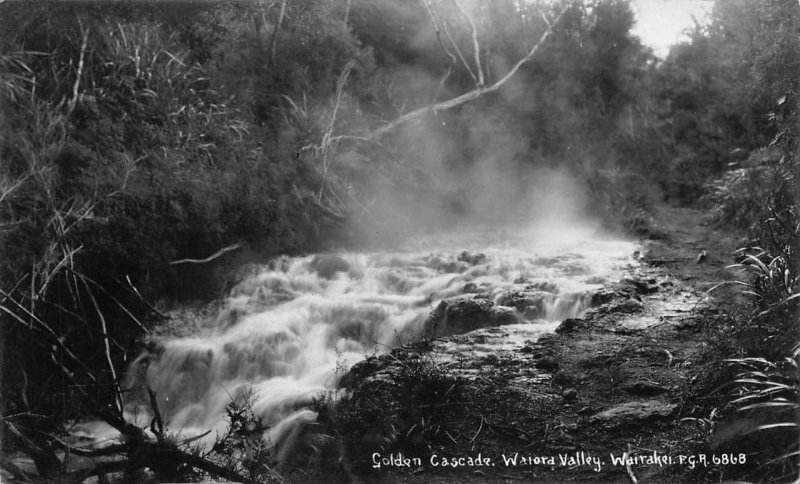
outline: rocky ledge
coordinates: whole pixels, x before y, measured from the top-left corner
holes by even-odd
[[[354,470],[370,480],[390,478],[392,482],[426,482],[434,476],[440,482],[498,482],[510,479],[536,481],[587,479],[603,482],[646,478],[647,482],[683,482],[696,479],[698,470],[678,462],[678,457],[692,454],[704,440],[704,431],[690,417],[690,380],[702,348],[702,330],[713,322],[719,302],[706,295],[704,284],[725,276],[723,269],[730,248],[723,244],[707,248],[711,256],[701,266],[691,255],[699,241],[681,233],[676,237],[647,242],[642,263],[591,296],[591,307],[580,317],[549,324],[523,323],[519,315],[536,306],[536,294],[513,295],[498,304],[472,297],[444,301],[437,306],[426,323],[433,338],[360,362],[340,382],[348,389],[341,408],[361,429],[348,432],[348,455]],[[432,466],[430,456],[468,456],[479,453],[493,461],[494,466]],[[411,466],[374,466],[374,456],[396,455],[400,451],[410,458]],[[577,459],[561,466],[558,456],[598,456],[599,462]],[[365,406],[380,404],[373,416],[380,424],[364,416]],[[673,461],[653,460],[652,456],[673,456]],[[709,228],[701,228],[710,239],[716,237]],[[512,455],[523,456],[523,461],[508,461]]]

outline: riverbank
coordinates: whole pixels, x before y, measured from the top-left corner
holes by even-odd
[[[374,435],[350,446],[346,460],[364,482],[486,482],[589,480],[600,482],[692,482],[710,478],[723,466],[739,465],[741,456],[717,453],[706,445],[708,434],[698,406],[706,381],[703,369],[725,309],[738,296],[726,289],[707,293],[716,283],[736,276],[728,267],[737,241],[707,224],[707,215],[698,209],[663,207],[658,210],[652,238],[644,240],[635,265],[593,297],[593,306],[582,318],[564,320],[554,333],[512,348],[504,344],[510,330],[501,326],[436,340],[419,352],[406,347],[360,367],[360,382],[352,386],[355,398],[375,399],[376,389],[385,388],[383,404],[390,408],[401,408],[403,402],[386,399],[393,390],[385,383],[398,373],[408,372],[409,362],[426,361],[448,369],[437,376],[442,392],[428,395],[431,406],[442,405],[438,412],[420,412],[416,442],[413,435],[401,436],[404,453],[383,451],[391,446]],[[466,357],[474,347],[498,349],[477,359]],[[418,372],[421,386],[426,373]]]

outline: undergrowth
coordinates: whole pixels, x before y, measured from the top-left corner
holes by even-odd
[[[448,424],[454,415],[454,406],[459,404],[462,397],[463,382],[446,371],[430,352],[429,343],[423,341],[397,349],[388,355],[368,359],[364,364],[372,367],[368,374],[362,375],[347,391],[339,395],[327,394],[318,396],[314,406],[318,412],[322,433],[331,436],[331,442],[338,442],[338,448],[328,450],[327,458],[319,460],[322,466],[333,466],[350,475],[362,474],[369,471],[373,463],[372,454],[387,455],[400,452],[411,456],[430,452],[432,446],[447,439]]]
[[[795,197],[798,188],[794,174],[797,168],[793,158],[773,148],[752,153],[745,167],[730,171],[712,183],[707,201],[712,202],[717,223],[733,228],[744,229],[752,243],[734,253],[737,262],[729,268],[739,270],[739,279],[735,282],[750,299],[750,307],[738,307],[738,314],[718,334],[726,343],[715,349],[712,355],[720,359],[710,378],[720,385],[710,397],[714,403],[715,427],[709,442],[714,451],[743,453],[747,454],[748,466],[723,470],[726,477],[743,477],[780,482],[797,479],[800,474],[800,372],[800,329],[797,323],[800,312],[800,270],[798,256],[800,249],[800,224]]]

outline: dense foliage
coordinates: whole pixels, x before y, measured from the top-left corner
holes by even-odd
[[[219,273],[246,259],[301,252],[341,243],[356,245],[394,240],[403,233],[471,221],[483,224],[515,220],[548,202],[535,196],[554,172],[576,179],[580,207],[620,229],[648,233],[648,207],[662,193],[673,202],[707,204],[720,221],[751,241],[739,260],[752,277],[743,280],[755,295],[753,309],[735,328],[738,355],[752,371],[759,363],[782,376],[780,418],[797,411],[796,380],[798,281],[797,147],[800,13],[796,1],[717,1],[710,26],[699,26],[662,61],[630,33],[635,18],[627,0],[571,2],[456,2],[380,0],[285,0],[269,2],[4,3],[0,5],[0,287],[3,415],[25,414],[16,425],[52,429],[67,419],[107,405],[119,409],[118,374],[159,314],[151,299],[218,297],[225,279]],[[743,376],[736,399],[758,394],[761,384]],[[424,109],[467,93],[477,96],[441,109]],[[546,33],[550,35],[529,60],[512,69]],[[516,72],[496,90],[484,89]],[[784,449],[768,446],[764,460]]]
[[[758,464],[740,472],[757,479],[786,479],[797,475],[797,435],[800,412],[798,366],[800,334],[798,330],[800,223],[797,208],[799,159],[796,145],[800,136],[798,88],[800,69],[797,54],[800,43],[796,33],[800,25],[800,6],[795,2],[773,0],[762,2],[716,1],[710,25],[696,28],[688,42],[675,47],[661,69],[663,94],[670,104],[669,115],[673,147],[684,154],[682,159],[707,175],[682,184],[680,178],[672,178],[673,193],[685,200],[699,197],[712,212],[719,224],[740,235],[745,244],[737,253],[735,267],[741,271],[740,282],[753,303],[734,316],[724,339],[731,339],[725,351],[716,356],[727,358],[724,371],[719,374],[726,412],[713,438],[714,448],[748,452]]]

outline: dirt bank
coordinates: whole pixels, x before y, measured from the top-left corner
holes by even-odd
[[[601,482],[695,482],[714,474],[714,467],[738,465],[740,455],[715,454],[704,446],[707,431],[695,417],[698,365],[726,306],[738,296],[727,289],[706,293],[714,285],[735,275],[724,268],[731,263],[737,240],[707,224],[706,214],[696,209],[664,207],[658,211],[652,238],[643,241],[638,263],[594,297],[593,306],[582,318],[565,320],[553,334],[512,347],[503,344],[507,334],[502,325],[399,350],[361,366],[358,383],[353,384],[355,399],[334,415],[323,415],[323,426],[362,425],[359,429],[346,428],[349,477],[369,482],[490,482],[591,480]],[[392,422],[407,423],[389,436],[369,420],[392,419],[415,394],[429,404]],[[489,353],[474,351],[478,348],[497,348]]]

